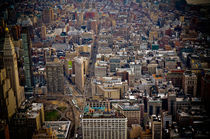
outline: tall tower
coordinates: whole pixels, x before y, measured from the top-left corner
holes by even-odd
[[[16,110],[16,101],[13,90],[12,89],[10,85],[10,78],[9,80],[6,76],[6,70],[4,69],[0,69],[0,97],[1,95],[0,100],[0,109],[1,107],[0,112],[0,119],[10,120],[11,116],[12,117]]]
[[[168,113],[174,117],[175,117],[176,111],[176,93],[174,91],[170,91],[169,93],[168,91]]]
[[[151,122],[152,130],[152,139],[162,139],[162,124],[161,119],[153,117],[152,118]]]
[[[31,63],[31,59],[30,55],[31,51],[31,44],[32,46],[30,38],[28,31],[27,27],[26,29],[25,27],[24,30],[21,35],[22,41],[22,47],[24,51],[24,66],[25,82],[25,94],[27,95],[31,95],[33,94],[32,81]]]
[[[47,86],[49,94],[50,93],[64,93],[64,79],[63,68],[63,64],[59,61],[56,59],[52,62],[47,62],[46,65],[47,82]]]
[[[14,45],[10,37],[8,28],[6,28],[5,31],[5,38],[3,46],[3,58],[4,68],[5,68],[7,72],[6,74],[9,79],[10,79],[10,83],[13,90],[14,90],[14,95],[15,93],[17,107],[19,107],[24,100],[25,99],[24,92],[23,88],[19,85],[18,67],[17,66],[17,59],[14,47]]]
[[[41,28],[41,39],[44,40],[46,39],[46,26],[44,24]]]
[[[73,60],[75,60],[75,70],[76,68],[75,73],[75,83],[77,88],[82,92],[84,91],[84,64],[83,57],[79,58],[77,57]]]

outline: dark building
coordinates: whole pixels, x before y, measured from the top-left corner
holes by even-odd
[[[210,106],[210,92],[209,94],[210,86],[210,71],[208,70],[201,79],[201,97],[203,100],[205,104],[206,108],[208,112],[209,115],[210,113],[210,107],[207,106]]]
[[[1,121],[0,119],[0,137],[3,139],[10,139],[9,133],[8,124],[7,125],[5,121]]]
[[[22,31],[21,35],[22,41],[22,48],[24,52],[24,61],[23,65],[25,80],[25,94],[28,95],[32,95],[33,93],[33,76],[31,68],[32,61],[31,60],[31,49],[32,45],[31,41],[27,27],[23,28]]]
[[[168,80],[166,81],[172,81],[172,85],[173,83],[174,87],[178,87],[182,88],[182,83],[184,70],[174,70],[170,71],[167,75],[166,79]]]

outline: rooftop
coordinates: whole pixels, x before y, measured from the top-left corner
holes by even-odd
[[[58,138],[64,138],[66,139],[68,134],[71,122],[69,121],[47,121],[46,123],[45,121],[45,126],[50,128],[50,126],[55,133]]]
[[[85,113],[83,117],[83,119],[88,118],[126,118],[123,114],[116,112],[95,112],[91,113]]]
[[[123,103],[125,104],[117,105],[124,111],[139,111],[140,109],[139,105],[136,104],[132,105],[131,105],[127,103]]]

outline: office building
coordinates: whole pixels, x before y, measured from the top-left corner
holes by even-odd
[[[150,117],[153,119],[151,119],[152,133],[152,139],[162,139],[162,123],[160,118],[155,116]]]
[[[0,120],[0,137],[3,139],[10,139],[9,133],[9,129],[8,125],[5,120]]]
[[[161,118],[162,122],[162,128],[165,129],[169,129],[167,128],[171,127],[172,123],[172,115],[169,115],[167,111],[166,111],[162,113],[161,117],[162,119]]]
[[[202,76],[201,83],[201,96],[204,101],[207,111],[210,112],[210,107],[207,107],[210,105],[210,101],[208,100],[210,100],[210,96],[209,92],[210,88],[210,72],[208,69],[203,77]]]
[[[175,87],[180,87],[181,89],[182,85],[183,77],[184,70],[180,70],[179,69],[175,70],[172,70],[167,73],[167,78],[166,76],[167,81],[172,81],[172,83],[174,86]]]
[[[97,61],[95,64],[95,71],[94,72],[96,77],[105,77],[107,74],[107,65],[108,67],[107,62],[103,61]]]
[[[20,111],[15,114],[10,123],[9,127],[11,138],[20,138],[25,139],[32,138],[34,131],[36,131],[40,130],[42,125],[43,125],[45,120],[44,117],[44,107],[42,103],[37,103],[27,104],[25,103],[26,105],[21,106]]]
[[[172,115],[173,116],[175,116],[176,112],[176,93],[172,91],[171,91],[169,92],[168,93],[168,113]]]
[[[9,121],[10,119],[14,114],[16,110],[16,99],[14,95],[14,92],[10,84],[10,79],[6,77],[6,70],[4,69],[0,69],[0,97],[1,95],[0,100],[1,103],[0,104],[1,109],[0,110],[0,119],[8,120]]]
[[[44,24],[41,28],[41,39],[44,40],[46,39],[46,26]]]
[[[84,139],[99,139],[106,138],[119,139],[117,138],[123,139],[127,139],[127,118],[123,115],[119,113],[109,113],[105,112],[99,113],[94,112],[93,114],[85,114],[82,119],[82,134]]]
[[[159,115],[161,113],[162,107],[162,102],[160,98],[147,98],[149,99],[148,102],[147,107],[147,111],[149,115]]]
[[[3,60],[4,66],[7,72],[6,71],[7,76],[10,80],[10,83],[15,95],[16,99],[16,104],[18,108],[24,100],[25,98],[23,86],[22,88],[19,84],[18,68],[17,65],[17,59],[14,46],[12,41],[10,37],[8,28],[6,28],[5,38],[3,48]]]
[[[52,62],[47,62],[46,65],[46,69],[47,81],[47,85],[48,93],[64,93],[64,79],[63,64],[58,60],[56,59]]]
[[[195,97],[197,94],[197,76],[193,73],[190,71],[186,71],[183,75],[183,86],[184,92],[185,94],[189,94]]]
[[[33,79],[32,75],[31,64],[31,49],[32,45],[29,34],[27,29],[26,29],[22,32],[21,36],[22,40],[22,46],[24,53],[24,62],[23,67],[24,71],[25,83],[25,95],[32,95],[33,93],[33,86],[32,88],[33,83],[31,82],[33,82],[32,77]]]
[[[148,64],[147,68],[148,66],[148,70],[149,74],[156,74],[156,69],[158,65],[159,64]]]
[[[128,122],[129,123],[127,123],[130,128],[132,125],[133,124],[140,124],[141,115],[140,106],[141,105],[136,104],[132,105],[128,103],[125,103],[120,105],[119,103],[118,107],[120,111],[120,113],[121,113],[127,118]]]
[[[109,69],[110,67],[110,72],[116,72],[116,68],[120,68],[120,59],[118,58],[110,58],[109,63],[110,61],[110,65]]]
[[[54,13],[52,8],[47,7],[47,8],[44,9],[42,15],[43,22],[47,24],[52,23],[50,22],[54,21]]]
[[[132,62],[131,61],[130,68],[133,68],[134,69],[135,79],[136,80],[138,80],[141,76],[142,72],[141,74],[141,68],[142,68],[140,63],[136,63]]]
[[[77,88],[82,92],[84,92],[84,88],[85,78],[84,76],[85,72],[84,61],[83,57],[79,58],[80,57],[76,57],[74,60],[75,66],[75,70],[76,68],[75,73],[75,83]]]

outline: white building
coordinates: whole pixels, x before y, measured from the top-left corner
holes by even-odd
[[[82,120],[82,125],[83,139],[106,139],[110,138],[115,139],[127,139],[127,118],[123,115],[119,113],[95,113],[92,115],[85,115]]]

